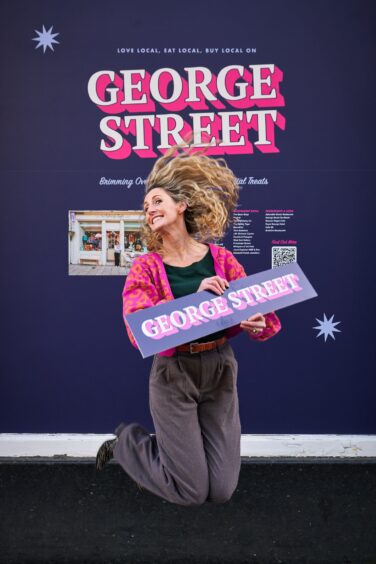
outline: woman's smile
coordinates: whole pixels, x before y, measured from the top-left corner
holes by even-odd
[[[156,213],[151,215],[149,220],[149,224],[151,227],[157,225],[161,223],[165,216],[159,213]]]
[[[155,224],[157,222],[162,218],[164,217],[161,215],[155,215],[154,217],[153,215],[150,221],[151,224]]]

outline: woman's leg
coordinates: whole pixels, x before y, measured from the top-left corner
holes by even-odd
[[[155,427],[156,436],[151,436],[144,428],[137,424],[128,424],[122,431],[113,452],[115,458],[129,475],[143,487],[171,502],[183,505],[195,505],[202,504],[208,496],[209,480],[207,464],[197,412],[198,394],[189,384],[189,380],[179,364],[177,357],[167,357],[155,355],[150,377],[150,407]],[[197,370],[200,366],[200,360],[196,358]]]
[[[199,420],[201,426],[209,473],[209,494],[208,501],[223,503],[229,499],[237,486],[241,464],[240,447],[241,431],[237,390],[237,363],[231,346],[228,342],[215,351],[202,354],[203,364],[203,380],[201,384],[201,397],[198,409]]]

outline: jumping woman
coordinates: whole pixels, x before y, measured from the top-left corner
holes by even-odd
[[[182,505],[198,505],[208,501],[221,503],[229,500],[237,486],[240,468],[240,445],[241,433],[237,389],[237,361],[228,339],[244,330],[253,341],[265,341],[282,329],[278,316],[273,312],[265,315],[255,314],[239,324],[154,355],[149,381],[150,408],[155,428],[154,436],[137,423],[121,423],[115,431],[116,438],[103,443],[97,454],[96,467],[100,470],[113,457],[139,485],[170,502]],[[126,280],[123,293],[123,309],[124,315],[193,293],[208,290],[220,296],[232,281],[246,276],[244,269],[231,252],[210,242],[224,236],[239,195],[235,176],[223,160],[209,157],[202,152],[173,147],[156,162],[147,180],[144,201],[143,237],[149,252],[135,259]],[[133,334],[125,322],[130,341],[137,347]]]

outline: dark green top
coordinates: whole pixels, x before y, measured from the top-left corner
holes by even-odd
[[[179,298],[197,291],[202,280],[209,277],[216,275],[213,258],[209,248],[206,255],[199,261],[195,262],[188,266],[184,267],[180,267],[164,264],[171,289],[175,298]],[[226,332],[222,330],[188,342],[207,342],[221,338]]]

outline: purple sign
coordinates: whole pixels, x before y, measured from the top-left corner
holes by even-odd
[[[144,309],[125,316],[144,358],[165,350],[238,324],[255,313],[265,314],[306,300],[318,296],[297,263],[292,263],[280,267],[271,269],[231,282],[229,287],[221,296],[205,290],[182,297],[151,308]]]

